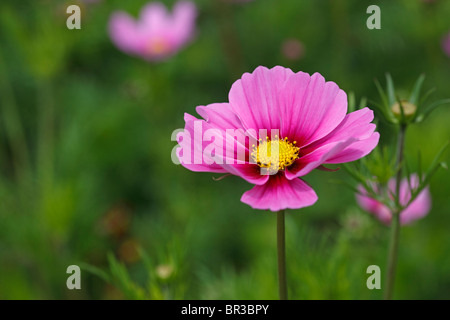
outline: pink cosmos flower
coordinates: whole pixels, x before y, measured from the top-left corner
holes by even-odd
[[[194,34],[197,11],[194,3],[187,1],[180,1],[175,4],[173,14],[169,14],[165,6],[159,2],[153,2],[147,5],[142,9],[139,20],[135,21],[131,16],[124,12],[117,12],[112,15],[109,22],[109,33],[112,40],[117,47],[128,54],[138,56],[150,61],[157,61],[165,59],[173,55],[191,40]]]
[[[450,33],[449,33],[443,38],[442,43],[442,47],[445,53],[449,58],[450,56]]]
[[[411,204],[400,213],[400,221],[401,225],[406,225],[427,215],[431,207],[431,196],[428,187],[423,190]],[[357,201],[362,208],[372,214],[385,224],[389,225],[392,218],[392,213],[388,207],[374,199],[367,196],[367,194],[361,185],[358,189],[363,194],[357,194],[356,197]],[[400,182],[400,204],[404,206],[411,200],[411,190],[406,178]],[[410,175],[411,188],[416,188],[419,184],[419,180],[417,174]],[[396,185],[394,178],[389,181],[388,186],[389,190],[395,193]]]
[[[374,132],[373,113],[370,109],[366,108],[347,114],[347,95],[333,82],[327,82],[318,72],[312,75],[302,72],[295,73],[289,69],[278,66],[271,69],[259,66],[253,73],[246,73],[232,85],[229,95],[229,102],[196,107],[196,111],[204,119],[199,119],[189,114],[185,114],[185,129],[177,135],[178,146],[177,155],[181,164],[189,170],[206,172],[227,173],[239,176],[255,186],[243,194],[241,201],[256,209],[266,209],[277,211],[288,208],[296,209],[312,205],[317,201],[317,195],[311,187],[300,178],[324,164],[333,164],[357,160],[372,151],[379,141],[379,134]],[[273,133],[269,138],[265,132]],[[204,137],[199,142],[198,137]]]

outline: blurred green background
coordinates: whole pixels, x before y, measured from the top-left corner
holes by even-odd
[[[242,193],[253,186],[235,176],[214,182],[215,174],[191,172],[171,162],[171,153],[176,144],[171,138],[173,130],[184,127],[183,112],[195,114],[195,106],[226,101],[231,83],[260,65],[269,67],[279,65],[310,73],[318,72],[358,98],[366,97],[371,101],[380,101],[373,79],[384,83],[385,72],[390,72],[400,92],[409,92],[420,73],[426,74],[425,90],[436,88],[430,100],[450,97],[450,59],[441,50],[441,37],[450,31],[450,1],[399,0],[395,1],[327,0],[305,1],[255,0],[249,3],[231,4],[207,0],[195,1],[198,6],[197,35],[194,41],[167,62],[154,64],[126,55],[115,48],[107,34],[108,19],[114,10],[125,10],[136,17],[146,1],[9,1],[0,3],[0,299],[277,299],[276,242],[276,217],[273,213],[254,210],[239,201]],[[373,264],[385,267],[389,229],[357,207],[352,191],[329,181],[337,179],[350,180],[344,171],[333,172],[316,171],[305,177],[320,197],[313,207],[288,211],[286,231],[289,292],[292,299],[382,299],[382,290],[368,290],[366,268]],[[402,229],[395,297],[402,299],[450,299],[449,172],[441,169],[431,183],[432,210],[426,218]],[[419,149],[427,166],[450,136],[449,109],[442,108],[434,112],[426,122],[411,127],[407,135],[406,153],[413,163]],[[68,290],[66,268],[73,264],[82,266],[82,290]],[[69,4],[79,4],[82,10],[81,30],[68,30],[66,9]],[[381,30],[368,30],[366,8],[374,2],[381,7]],[[283,46],[288,39],[296,39],[303,44],[303,52],[293,60],[283,53]],[[381,144],[391,144],[392,129],[380,124]]]

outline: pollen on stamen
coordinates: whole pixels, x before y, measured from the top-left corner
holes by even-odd
[[[276,134],[275,139],[271,140],[267,136],[265,141],[259,140],[258,146],[252,145],[251,157],[254,163],[255,163],[262,168],[268,168],[271,173],[275,173],[293,164],[299,157],[299,147],[295,146],[296,141],[290,142],[287,137],[281,140],[279,138]]]

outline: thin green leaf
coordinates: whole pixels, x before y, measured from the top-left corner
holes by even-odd
[[[384,90],[376,78],[374,81],[379,94],[380,94],[382,101],[385,106],[388,106],[389,104],[389,103],[388,99]]]
[[[408,208],[409,204],[413,202],[420,193],[429,183],[432,177],[440,167],[446,168],[446,163],[444,162],[440,162],[439,160],[443,153],[447,148],[449,145],[449,141],[447,141],[439,151],[433,160],[432,163],[426,173],[424,179],[420,183],[417,189],[414,190],[409,201],[406,205],[403,206],[403,208]]]
[[[411,197],[407,204],[403,206],[403,208],[407,208],[418,196],[429,183],[432,177],[436,172],[442,165],[442,163],[438,163],[438,165],[431,170],[429,172],[424,179],[417,189],[413,190],[412,193]]]
[[[410,168],[407,161],[406,160],[405,158],[404,162],[404,166],[406,173],[408,185],[410,191],[412,191],[411,177],[411,173]]]
[[[434,102],[430,105],[418,116],[417,117],[416,122],[420,122],[426,119],[432,111],[433,111],[438,107],[442,105],[449,104],[450,104],[450,99],[445,99]]]
[[[359,189],[354,186],[346,181],[341,180],[337,179],[332,179],[334,180],[330,180],[330,183],[340,184],[345,186],[350,189],[354,193],[363,196],[375,199],[379,202],[384,203],[384,199],[381,197],[370,188],[367,185],[367,189],[365,186],[364,189],[367,193],[362,193]]]
[[[386,75],[387,87],[388,98],[389,106],[395,105],[394,104],[396,100],[394,84],[391,76],[388,72]]]
[[[364,176],[352,168],[347,164],[343,164],[342,166],[356,181],[364,185],[364,187],[367,183],[366,180],[367,180]]]
[[[435,88],[433,88],[429,90],[423,95],[422,96],[420,100],[416,106],[417,108],[417,110],[412,121],[413,122],[419,122],[423,120],[423,117],[420,112],[420,109],[422,109],[422,105],[431,94],[432,93],[437,89]]]
[[[367,99],[368,98],[365,97],[361,98],[359,105],[359,109],[361,109],[367,106]]]
[[[84,263],[80,263],[80,268],[100,278],[104,281],[108,283],[112,283],[111,278],[108,274],[108,273],[101,269],[95,266],[88,264]]]
[[[386,110],[386,107],[383,105],[370,100],[370,104],[378,110],[379,110],[384,120],[388,123],[397,123],[397,119],[394,117],[392,115],[390,110]]]
[[[354,92],[350,92],[348,95],[348,112],[352,112],[355,111],[356,102],[355,101],[355,96]]]
[[[116,283],[115,284],[120,287],[123,292],[128,296],[131,294],[128,283],[128,275],[126,270],[124,270],[124,266],[119,262],[116,259],[112,253],[108,254],[108,260],[112,276]]]
[[[152,263],[150,258],[144,250],[140,247],[137,250],[145,266],[148,270],[153,269],[154,267],[153,263]]]
[[[404,112],[404,108],[400,98],[398,97],[397,96],[397,100],[399,104],[401,116],[401,123],[405,123],[406,122],[406,118]]]
[[[346,181],[337,179],[328,180],[330,181],[330,183],[331,183],[343,185],[347,187],[353,192],[356,194],[364,195],[356,188],[356,187]]]
[[[417,106],[418,101],[421,89],[423,85],[425,79],[425,75],[423,74],[419,76],[419,77],[415,83],[411,95],[409,99],[409,102]]]
[[[449,142],[448,140],[441,148],[436,155],[433,160],[431,166],[430,164],[430,169],[428,170],[427,174],[428,176],[430,172],[432,169],[433,171],[435,167],[439,166],[439,160],[444,152],[447,148],[449,145],[450,140]]]
[[[419,184],[421,183],[423,178],[422,173],[422,162],[421,153],[419,149],[418,154],[418,159],[417,163],[419,180]]]
[[[390,196],[394,201],[396,207],[398,208],[400,206],[399,197],[394,191],[390,190],[388,190],[388,192]]]
[[[436,91],[436,88],[432,88],[430,89],[424,94],[422,96],[420,100],[416,106],[419,107],[423,104],[430,95],[435,91]]]

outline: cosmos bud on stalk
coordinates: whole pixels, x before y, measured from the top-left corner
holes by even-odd
[[[377,87],[381,97],[382,103],[377,105],[380,112],[388,123],[396,126],[397,132],[395,155],[387,157],[389,159],[395,159],[395,163],[386,161],[386,156],[378,157],[379,165],[371,168],[370,161],[365,161],[358,170],[346,166],[348,171],[360,184],[355,190],[358,203],[365,210],[371,213],[384,223],[390,226],[391,232],[387,263],[387,272],[385,290],[385,299],[392,299],[394,286],[399,244],[400,225],[404,225],[423,217],[429,212],[431,205],[431,199],[428,187],[431,178],[440,166],[446,167],[445,163],[438,161],[448,143],[438,153],[427,172],[423,175],[421,170],[422,166],[420,156],[418,160],[418,174],[411,174],[404,153],[406,130],[413,123],[423,121],[429,113],[439,106],[450,102],[450,99],[437,101],[423,108],[423,104],[430,92],[421,97],[421,90],[424,80],[423,75],[418,78],[410,95],[409,99],[400,99],[395,90],[391,76],[386,74],[387,86],[385,91],[377,81]],[[392,177],[385,177],[387,172],[392,173]],[[377,167],[382,170],[370,170]],[[405,171],[406,177],[401,179]]]
[[[401,100],[392,105],[391,110],[395,117],[400,120],[403,118],[407,121],[415,116],[416,110],[417,112],[417,107],[413,104],[406,100]]]

